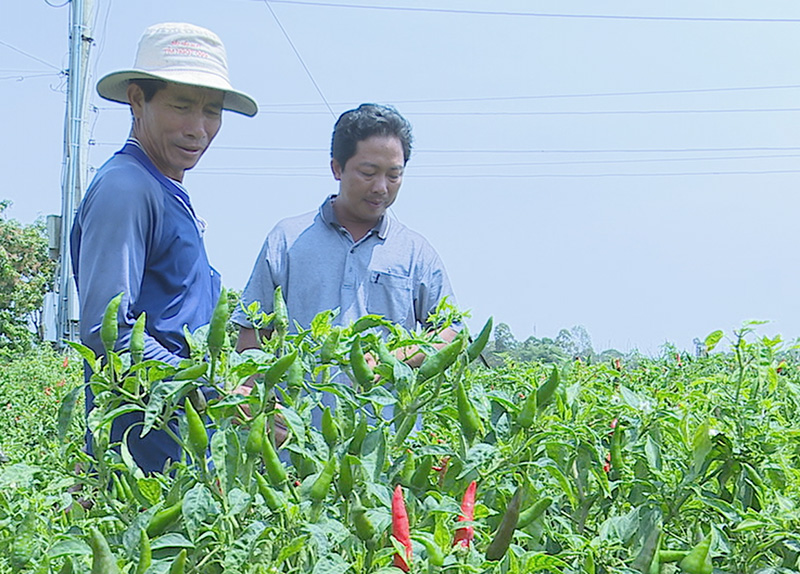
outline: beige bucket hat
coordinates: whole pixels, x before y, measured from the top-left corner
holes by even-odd
[[[134,68],[110,73],[100,79],[97,85],[98,94],[107,100],[128,104],[127,89],[129,81],[135,79],[157,79],[189,85],[217,89],[225,92],[223,108],[252,117],[258,112],[257,104],[251,96],[236,90],[230,85],[225,48],[218,36],[207,29],[186,23],[160,23],[147,28],[139,42]]]

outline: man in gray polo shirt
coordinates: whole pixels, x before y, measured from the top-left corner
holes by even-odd
[[[405,166],[410,156],[412,136],[410,123],[390,106],[363,104],[339,116],[334,128],[331,151],[331,166],[335,180],[339,182],[339,194],[328,197],[317,211],[282,220],[267,236],[242,296],[244,305],[259,301],[264,312],[271,313],[274,288],[280,284],[287,302],[290,327],[296,322],[307,328],[318,313],[330,309],[340,310],[333,324],[345,326],[367,314],[381,315],[407,329],[431,328],[426,319],[444,297],[455,304],[453,293],[442,261],[426,239],[385,213],[395,200],[401,186]],[[234,313],[233,321],[241,326],[237,350],[259,347],[256,333],[240,309]],[[425,357],[417,352],[406,361],[412,366],[418,366]],[[457,331],[448,327],[440,335],[445,342],[452,340]]]

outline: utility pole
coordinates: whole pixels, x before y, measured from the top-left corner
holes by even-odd
[[[59,236],[50,240],[58,247],[58,269],[55,287],[57,300],[56,309],[56,342],[62,345],[65,340],[78,340],[78,329],[79,311],[69,251],[69,236],[75,213],[86,185],[87,169],[87,124],[86,119],[89,51],[92,45],[93,0],[71,0],[70,24],[69,65],[67,84],[67,105],[64,132],[64,158],[65,168],[62,183],[62,199],[60,220],[53,225]]]

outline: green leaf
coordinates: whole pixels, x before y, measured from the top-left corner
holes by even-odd
[[[232,428],[227,428],[223,430],[218,430],[212,435],[211,442],[211,453],[215,468],[222,488],[224,492],[230,492],[236,482],[236,479],[239,472],[239,465],[241,454],[240,442],[236,430]]]
[[[62,403],[59,408],[57,420],[57,434],[59,442],[63,442],[65,438],[72,420],[74,411],[78,397],[83,394],[83,387],[76,387],[65,396]]]
[[[201,530],[201,526],[204,522],[214,520],[220,513],[220,509],[219,504],[215,501],[211,492],[203,485],[198,483],[186,493],[183,499],[183,507],[182,509],[185,525],[191,539],[196,540]]]
[[[144,477],[137,480],[137,487],[144,498],[149,501],[151,506],[153,506],[160,502],[162,497],[162,490],[161,483],[155,477]]]
[[[50,558],[57,558],[67,556],[92,556],[92,551],[88,544],[82,539],[73,536],[69,536],[54,543],[47,553]]]
[[[345,574],[351,567],[350,563],[345,562],[343,558],[337,554],[329,554],[316,562],[312,571],[312,574]]]
[[[281,565],[285,561],[303,550],[309,538],[307,535],[302,535],[294,538],[285,546],[281,548],[280,552],[277,559],[277,565]]]
[[[697,475],[701,472],[707,456],[711,452],[713,445],[710,436],[710,426],[707,419],[699,426],[694,434],[692,443],[693,455],[693,461],[692,474]]]
[[[524,572],[537,572],[541,571],[558,572],[562,572],[562,569],[568,568],[569,566],[566,562],[556,557],[541,553],[534,553],[529,556],[525,564]]]
[[[168,399],[180,394],[183,389],[193,386],[191,382],[181,381],[165,381],[161,380],[154,384],[151,388],[151,396],[145,409],[144,422],[141,432],[140,437],[144,437],[153,427],[158,417],[163,411]]]
[[[259,521],[250,523],[245,530],[238,535],[233,543],[225,554],[224,567],[224,572],[238,572],[242,571],[242,565],[249,561],[257,542],[259,538],[266,528],[266,523]]]
[[[181,533],[171,532],[155,538],[151,543],[151,550],[158,550],[166,548],[184,548],[191,549],[195,547],[193,543],[184,537]]]
[[[707,352],[711,352],[717,345],[723,337],[723,331],[717,330],[711,333],[706,337],[704,342],[705,346]]]

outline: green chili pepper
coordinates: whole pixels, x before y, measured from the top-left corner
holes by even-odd
[[[320,352],[320,359],[323,364],[332,363],[337,355],[338,344],[340,335],[340,329],[335,327],[334,327],[326,338],[321,347]]]
[[[251,422],[250,430],[245,445],[245,451],[248,456],[254,458],[262,455],[262,453],[264,446],[266,423],[266,413],[261,413],[254,418]]]
[[[271,511],[276,512],[283,509],[284,503],[279,494],[279,493],[272,488],[264,477],[259,473],[255,473],[259,492],[264,499],[267,506]]]
[[[103,535],[96,527],[92,526],[89,531],[89,545],[92,550],[92,565],[91,574],[121,574],[115,557],[111,551],[107,541]]]
[[[281,341],[284,339],[288,332],[289,323],[287,306],[282,293],[282,289],[280,285],[275,288],[273,300],[273,309],[274,315],[273,322],[274,330]]]
[[[518,523],[523,493],[521,485],[516,490],[511,500],[508,505],[505,513],[491,543],[487,549],[485,556],[487,560],[494,561],[502,559],[506,553],[512,540],[514,532]]]
[[[359,413],[359,419],[348,448],[348,453],[353,455],[360,456],[363,443],[367,433],[368,427],[366,418],[363,413]]]
[[[118,315],[123,293],[119,292],[108,304],[105,310],[100,329],[100,336],[106,355],[113,351],[118,338]]]
[[[146,313],[142,312],[135,322],[131,332],[129,347],[132,363],[136,364],[142,361],[144,356],[144,334],[146,322]]]
[[[292,352],[281,357],[274,362],[264,373],[264,378],[266,390],[272,389],[280,380],[297,358],[297,350],[293,350]]]
[[[152,553],[150,541],[146,532],[143,528],[140,533],[139,557],[135,573],[138,574],[144,574],[150,566],[152,562]]]
[[[399,481],[403,486],[410,487],[412,478],[415,471],[416,461],[412,450],[408,449],[401,469],[399,475]]]
[[[474,341],[467,346],[467,354],[469,362],[473,362],[480,354],[484,349],[490,337],[493,324],[493,318],[490,316],[486,323]]]
[[[456,380],[456,392],[458,415],[460,426],[461,424],[462,433],[468,442],[472,442],[477,435],[482,432],[482,424],[479,416],[474,406],[469,399],[461,380]]]
[[[412,535],[411,534],[411,539],[420,542],[425,548],[427,553],[428,561],[432,566],[441,567],[444,563],[445,554],[430,534],[426,533],[417,533]]]
[[[548,496],[540,499],[520,513],[517,528],[520,529],[524,528],[530,524],[543,514],[548,509],[554,500]]]
[[[13,541],[9,558],[14,571],[22,570],[33,559],[36,543],[36,526],[37,514],[33,510],[29,510],[23,519],[18,529]]]
[[[146,534],[151,538],[161,535],[166,529],[180,517],[182,513],[182,499],[170,506],[161,509],[152,516],[146,528]]]
[[[416,411],[408,412],[404,412],[400,409],[396,409],[395,414],[394,427],[395,425],[395,434],[393,444],[396,447],[400,447],[413,429],[416,421],[417,415]]]
[[[516,421],[519,427],[523,429],[528,429],[533,423],[537,409],[537,392],[530,392],[527,397],[526,397],[520,410],[516,417]]]
[[[173,561],[171,565],[169,570],[169,574],[184,574],[186,565],[187,557],[187,552],[186,548],[183,548],[176,557]]]
[[[323,412],[322,419],[322,434],[325,442],[331,450],[332,450],[339,440],[339,429],[331,411],[330,406],[326,406]]]
[[[286,481],[287,477],[286,470],[279,458],[272,443],[271,437],[265,435],[262,444],[262,457],[269,479],[273,486],[280,486]]]
[[[560,380],[558,368],[554,364],[550,377],[536,391],[537,407],[541,409],[551,401],[558,386]]]
[[[173,375],[172,379],[176,381],[196,381],[206,374],[208,368],[208,364],[204,362],[200,363],[197,363],[186,368],[180,370]]]
[[[380,337],[375,337],[375,345],[379,360],[383,364],[389,365],[393,367],[398,361],[397,357],[388,348],[384,340]]]
[[[287,371],[286,380],[286,386],[292,397],[296,400],[299,392],[303,387],[304,371],[302,362],[298,356],[291,363]]]
[[[443,347],[436,353],[425,358],[418,370],[417,377],[417,381],[421,383],[433,377],[442,373],[454,363],[465,346],[466,336],[466,331],[462,330],[458,334],[451,342]]]
[[[313,501],[319,503],[325,499],[330,489],[336,470],[336,459],[332,456],[328,462],[313,483],[309,491],[309,498]]]
[[[337,485],[339,492],[346,500],[352,493],[354,484],[353,465],[358,459],[352,455],[346,453],[342,458],[340,466],[339,474],[337,478]]]
[[[207,346],[212,359],[216,360],[221,352],[225,342],[226,334],[226,329],[229,313],[226,289],[222,288],[217,302],[211,318],[207,338]]]
[[[184,408],[187,420],[188,432],[188,447],[198,463],[204,466],[207,448],[209,442],[207,430],[204,422],[189,399],[184,402]]]
[[[711,533],[705,537],[694,547],[687,554],[679,563],[680,569],[688,574],[711,574],[713,570],[713,564],[711,560],[710,552],[709,552],[712,540],[712,535]]]
[[[371,389],[374,379],[374,372],[367,362],[362,347],[360,337],[355,337],[352,343],[350,353],[350,365],[356,382],[362,391],[366,392]]]
[[[659,550],[658,557],[659,555],[659,562],[663,564],[673,562],[678,562],[685,558],[689,551],[681,550]]]
[[[352,507],[351,514],[355,528],[356,534],[359,539],[367,543],[368,548],[374,547],[375,541],[376,530],[370,519],[367,515],[366,510],[362,505],[359,498],[356,495],[356,499]]]
[[[621,421],[617,420],[612,436],[610,450],[612,471],[614,472],[616,477],[620,477],[624,468],[624,463],[622,455],[622,446],[621,444],[623,431],[623,426]]]

